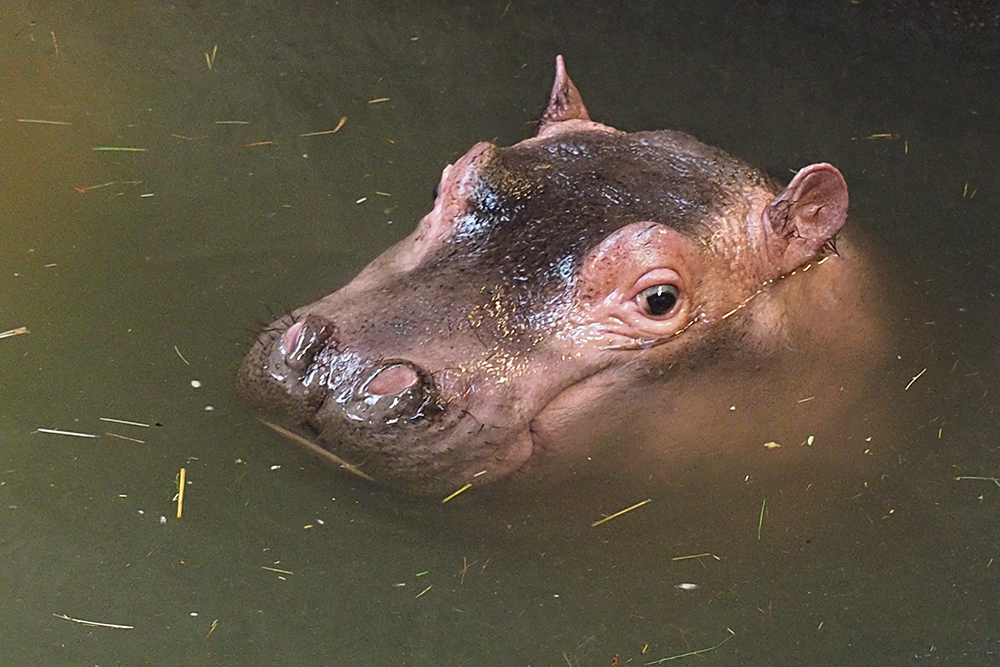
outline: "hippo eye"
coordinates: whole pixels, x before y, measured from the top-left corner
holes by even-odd
[[[679,299],[679,290],[674,284],[663,284],[654,286],[644,289],[640,294],[640,303],[648,315],[655,317],[660,317],[666,315],[672,311]]]
[[[441,185],[440,181],[434,186],[433,193],[433,199],[436,201],[440,195],[441,191]]]

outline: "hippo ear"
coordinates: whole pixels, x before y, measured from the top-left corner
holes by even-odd
[[[539,135],[551,125],[568,120],[575,119],[589,121],[590,117],[578,90],[567,75],[562,55],[558,55],[556,59],[556,75],[548,106],[542,117],[539,128]]]
[[[848,195],[846,183],[840,172],[830,164],[821,163],[807,166],[798,172],[784,191],[772,200],[764,212],[764,230],[767,238],[768,254],[780,273],[787,273],[813,258],[826,242],[834,238],[846,221]]]

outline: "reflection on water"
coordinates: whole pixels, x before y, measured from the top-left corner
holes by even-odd
[[[77,6],[14,4],[2,25],[0,91],[1,331],[25,325],[31,334],[0,339],[0,590],[0,637],[10,664],[612,664],[638,664],[731,641],[700,656],[710,664],[882,664],[924,656],[965,664],[992,664],[997,531],[996,388],[996,80],[973,54],[989,54],[982,33],[847,9],[819,17],[772,2],[762,13],[703,3],[642,12],[598,7],[536,10],[511,3],[472,10],[356,4],[222,6],[142,4],[114,13]],[[252,421],[232,396],[232,376],[257,323],[332,290],[410,228],[426,210],[441,168],[480,138],[510,143],[531,133],[523,124],[544,104],[556,52],[563,52],[595,118],[629,129],[668,127],[689,131],[785,178],[788,170],[825,158],[843,170],[850,184],[857,265],[867,271],[822,340],[791,346],[778,362],[739,358],[678,382],[623,389],[614,403],[579,415],[588,446],[506,483],[464,494],[448,504],[397,497],[329,468]],[[174,519],[175,477],[182,466],[189,476],[183,520]],[[593,522],[648,498],[651,502],[596,527]],[[39,427],[94,434],[96,439],[35,432]],[[146,422],[147,428],[102,421],[101,417]],[[86,626],[57,616],[132,627]]]

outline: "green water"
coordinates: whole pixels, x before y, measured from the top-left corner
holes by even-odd
[[[72,3],[7,3],[0,30],[0,331],[25,326],[31,333],[0,340],[0,646],[9,665],[592,665],[637,664],[724,644],[689,661],[717,665],[900,664],[921,657],[951,664],[993,665],[998,650],[998,486],[984,478],[1000,475],[996,411],[998,62],[981,33],[947,29],[938,36],[846,4],[828,16],[800,14],[775,1],[759,11],[718,4],[549,3],[337,3],[136,3],[115,10]],[[441,169],[479,139],[510,143],[526,137],[545,102],[556,54],[562,52],[594,118],[624,129],[680,128],[784,178],[805,163],[824,160],[837,164],[850,183],[852,224],[867,236],[871,260],[886,277],[886,345],[858,400],[827,421],[791,422],[788,434],[818,433],[816,454],[790,453],[771,466],[723,453],[637,478],[617,466],[613,449],[550,480],[534,478],[441,503],[397,497],[333,470],[257,424],[232,394],[234,372],[256,329],[285,309],[308,303],[344,283],[382,250],[408,233],[427,210]],[[647,497],[653,502],[595,529],[591,522]],[[176,475],[187,474],[183,519],[175,518]],[[39,428],[100,435],[90,438],[42,433]],[[61,616],[125,627],[88,626]]]

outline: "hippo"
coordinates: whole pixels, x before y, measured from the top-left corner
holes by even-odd
[[[553,445],[550,436],[610,387],[652,374],[668,383],[672,374],[695,372],[738,342],[766,340],[780,324],[782,303],[768,296],[784,277],[838,256],[834,243],[847,218],[847,183],[836,168],[825,162],[802,167],[784,188],[759,170],[684,133],[669,130],[626,132],[592,120],[560,56],[550,97],[534,136],[506,148],[481,141],[443,170],[432,209],[411,234],[376,258],[343,288],[274,322],[259,335],[238,372],[238,391],[253,407],[267,412],[285,432],[329,451],[353,471],[410,493],[436,494],[504,478]]]

